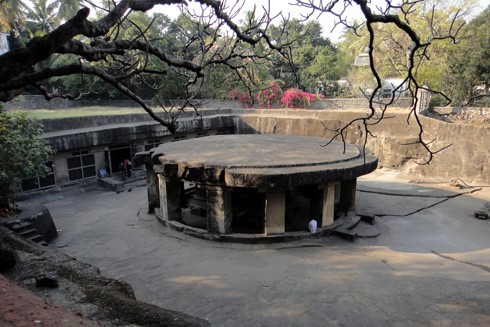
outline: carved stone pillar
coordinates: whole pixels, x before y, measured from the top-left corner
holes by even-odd
[[[326,227],[332,225],[334,221],[335,197],[335,183],[327,183],[323,189],[323,201],[322,220],[321,227]]]
[[[265,212],[264,216],[265,218],[265,235],[281,234],[285,233],[285,189],[268,189],[266,193]]]
[[[207,228],[209,232],[225,234],[226,233],[231,233],[232,229],[232,196],[229,190],[222,187],[208,186],[206,187],[207,209]]]
[[[159,186],[159,191],[160,205],[161,215],[162,219],[170,221],[173,220],[178,221],[182,221],[181,196],[181,182],[177,179],[166,179],[162,174],[158,174]]]
[[[158,177],[153,168],[153,163],[145,163],[146,169],[147,190],[148,206],[148,213],[155,213],[155,208],[160,207],[159,188],[159,182]]]

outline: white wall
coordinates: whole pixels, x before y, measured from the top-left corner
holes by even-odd
[[[1,55],[9,51],[9,46],[7,38],[7,34],[3,33],[0,33],[0,55]]]

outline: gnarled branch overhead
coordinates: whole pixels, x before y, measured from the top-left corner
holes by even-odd
[[[121,0],[103,16],[96,20],[90,20],[90,8],[81,8],[76,15],[46,35],[32,39],[22,48],[14,49],[0,57],[0,101],[9,101],[24,91],[26,87],[33,86],[41,91],[46,97],[55,96],[42,87],[42,82],[50,78],[79,74],[87,74],[98,77],[113,86],[120,92],[139,103],[152,117],[171,130],[175,130],[174,119],[167,121],[159,117],[145,101],[123,84],[123,79],[144,74],[162,74],[166,72],[150,67],[150,60],[157,60],[174,69],[183,69],[178,73],[187,75],[189,79],[188,85],[195,84],[199,78],[205,77],[203,72],[208,66],[223,65],[234,69],[245,68],[241,61],[266,58],[271,50],[281,53],[282,48],[275,45],[267,38],[270,50],[256,55],[250,48],[242,47],[240,43],[254,46],[263,40],[271,19],[263,17],[257,25],[242,29],[232,21],[238,12],[226,13],[227,6],[224,2],[209,0],[199,0],[193,1],[212,11],[208,16],[202,15],[199,21],[191,24],[201,25],[194,35],[189,35],[187,47],[197,46],[200,50],[190,57],[186,48],[180,55],[167,53],[153,40],[146,38],[144,29],[134,24],[140,31],[138,36],[130,39],[118,38],[118,32],[114,35],[113,31],[119,29],[133,10],[145,12],[159,5],[187,5],[184,0]],[[76,56],[79,62],[55,67],[41,68],[37,66],[52,56],[69,54]],[[221,40],[220,28],[225,26],[235,34],[228,40]],[[114,65],[109,69],[105,69],[96,63],[106,63],[110,61]]]
[[[407,118],[407,123],[413,120],[419,128],[417,143],[421,145],[427,153],[427,158],[423,159],[419,164],[428,164],[433,160],[433,155],[451,146],[446,144],[440,148],[431,147],[432,141],[427,141],[417,108],[421,99],[419,95],[421,90],[440,95],[450,102],[449,98],[438,90],[422,85],[417,77],[417,70],[424,60],[429,60],[429,47],[435,42],[443,40],[450,40],[456,44],[456,37],[465,22],[461,18],[461,14],[459,10],[450,18],[449,27],[444,31],[435,28],[435,23],[433,19],[435,10],[433,6],[429,14],[426,29],[432,32],[423,39],[411,21],[414,13],[420,14],[420,5],[424,4],[425,0],[404,0],[397,2],[386,0],[383,5],[376,6],[369,0],[340,1],[336,0],[327,1],[311,0],[296,0],[296,5],[310,9],[307,18],[316,15],[329,14],[336,18],[335,25],[341,25],[359,35],[360,28],[365,28],[367,32],[367,40],[366,45],[368,49],[369,63],[369,68],[375,80],[374,90],[369,94],[364,95],[369,98],[369,112],[366,116],[357,118],[334,129],[335,136],[344,140],[346,134],[349,129],[361,123],[363,127],[361,135],[364,139],[364,146],[366,146],[368,138],[373,135],[369,127],[376,124],[384,119],[387,109],[394,104],[397,98],[397,92],[404,88],[411,94],[413,101],[410,113]],[[374,27],[380,24],[396,26],[399,39],[394,39],[393,43],[397,45],[393,50],[402,53],[407,52],[407,62],[403,72],[403,82],[392,90],[390,98],[382,101],[378,98],[383,85],[375,50],[376,40],[382,37]],[[359,8],[364,20],[362,24],[353,24],[349,22],[345,9],[350,6]],[[399,42],[404,39],[410,41],[405,45]]]
[[[60,97],[71,99],[90,92],[96,93],[96,83],[104,82],[120,94],[135,101],[153,118],[171,131],[176,129],[176,118],[184,109],[184,105],[176,108],[165,108],[161,99],[168,96],[156,93],[165,87],[179,88],[178,97],[184,99],[183,104],[195,109],[191,101],[205,89],[217,70],[228,80],[213,81],[217,84],[241,83],[253,104],[253,91],[270,87],[268,81],[286,76],[290,87],[293,83],[303,90],[307,88],[301,65],[322,58],[317,65],[326,71],[334,69],[329,65],[344,58],[328,57],[339,48],[321,35],[321,26],[313,24],[304,29],[303,21],[281,13],[272,14],[269,1],[261,4],[262,14],[255,8],[240,19],[246,1],[190,0],[125,0],[106,1],[104,8],[86,0],[97,12],[85,7],[81,9],[57,27],[0,56],[0,101],[9,101],[28,89],[35,89],[47,98]],[[373,133],[370,128],[385,118],[387,109],[394,104],[402,91],[413,96],[413,106],[407,120],[419,126],[418,141],[427,151],[429,157],[423,161],[428,163],[438,151],[426,137],[416,109],[420,101],[419,91],[424,90],[446,97],[435,87],[426,85],[418,69],[432,59],[430,49],[436,42],[453,42],[464,23],[463,12],[456,10],[444,25],[437,25],[436,8],[427,6],[428,0],[387,0],[379,5],[367,0],[296,0],[294,4],[305,20],[310,18],[332,20],[334,26],[341,27],[364,42],[361,48],[366,48],[372,90],[360,90],[370,100],[366,114],[343,125],[325,129],[334,132],[334,138],[345,140],[347,131],[353,126],[358,129],[365,145]],[[393,87],[389,98],[379,99],[387,71],[396,73],[402,84]],[[163,14],[146,15],[150,9],[179,6],[183,14],[173,22]],[[162,108],[153,108],[141,89],[156,91],[150,94]],[[315,83],[327,75],[339,80],[343,74],[309,74]],[[352,10],[357,10],[363,19],[355,21],[351,18]],[[23,19],[15,17],[14,27],[17,31]],[[381,62],[383,51],[387,52],[388,64]],[[304,45],[306,38],[311,38],[311,44]],[[64,91],[63,87],[70,89],[72,94]],[[430,0],[434,4],[443,0]]]

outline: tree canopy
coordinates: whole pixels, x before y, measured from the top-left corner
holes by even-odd
[[[447,62],[447,70],[444,75],[446,83],[445,88],[450,98],[454,100],[456,104],[465,105],[486,98],[488,104],[488,98],[490,94],[490,59],[490,24],[490,6],[469,22],[462,31],[460,38],[460,43],[456,46],[448,49]]]
[[[24,113],[8,113],[0,110],[0,208],[10,207],[12,201],[11,196],[13,191],[12,188],[13,183],[17,178],[21,179],[25,179],[41,177],[47,172],[45,163],[49,158],[52,153],[51,149],[45,145],[45,141],[40,136],[42,132],[41,125],[37,122],[29,118]]]

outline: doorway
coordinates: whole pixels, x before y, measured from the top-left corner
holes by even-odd
[[[122,144],[115,146],[109,147],[109,150],[105,152],[105,159],[109,166],[107,168],[112,175],[120,171],[119,167],[120,163],[126,159],[131,160],[132,156],[130,144]]]

